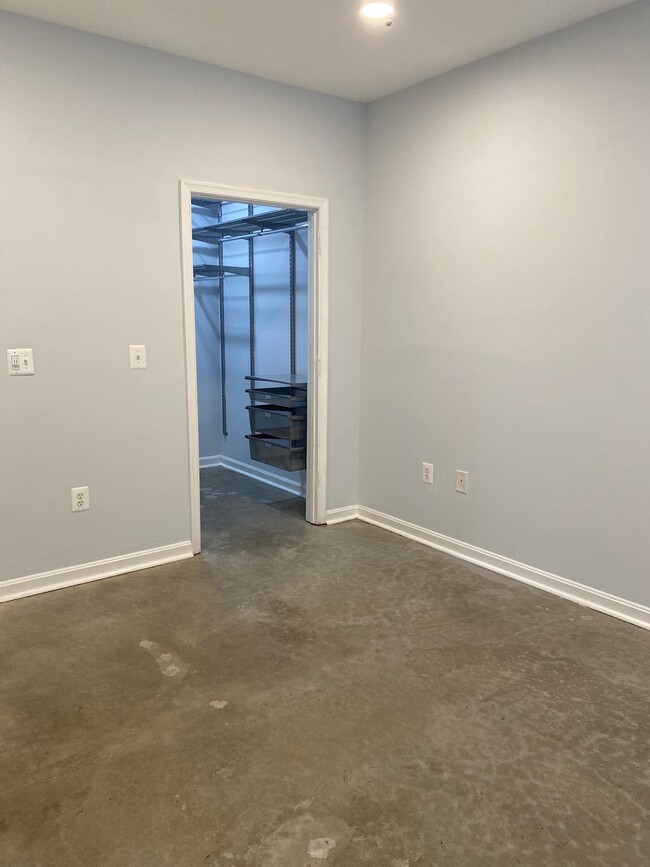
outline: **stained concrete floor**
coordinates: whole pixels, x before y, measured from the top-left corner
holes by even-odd
[[[191,865],[252,867],[505,865],[649,865],[649,633],[503,578],[360,522],[315,529],[301,519],[302,502],[222,469],[204,472],[204,554],[189,561],[0,605],[0,864],[12,867],[185,867]]]

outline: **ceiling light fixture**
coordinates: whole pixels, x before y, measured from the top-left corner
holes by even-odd
[[[390,2],[372,2],[365,2],[361,7],[360,12],[365,17],[377,21],[384,21],[388,27],[393,23],[394,7]]]

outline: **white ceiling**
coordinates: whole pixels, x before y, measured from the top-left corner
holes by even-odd
[[[632,0],[395,0],[397,11],[392,27],[360,19],[358,0],[161,0],[0,0],[0,7],[7,10],[253,74],[278,81],[366,102],[520,43],[630,2]]]

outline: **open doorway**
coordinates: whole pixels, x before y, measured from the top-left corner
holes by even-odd
[[[181,216],[190,463],[190,489],[192,536],[195,553],[201,550],[201,491],[215,497],[241,489],[252,497],[291,501],[291,509],[311,523],[325,523],[326,339],[326,273],[324,256],[327,201],[181,182]]]

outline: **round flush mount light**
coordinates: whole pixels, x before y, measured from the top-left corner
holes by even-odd
[[[361,15],[372,20],[385,22],[387,26],[391,26],[394,13],[394,7],[392,3],[386,2],[372,2],[366,2],[362,4],[360,11]]]

